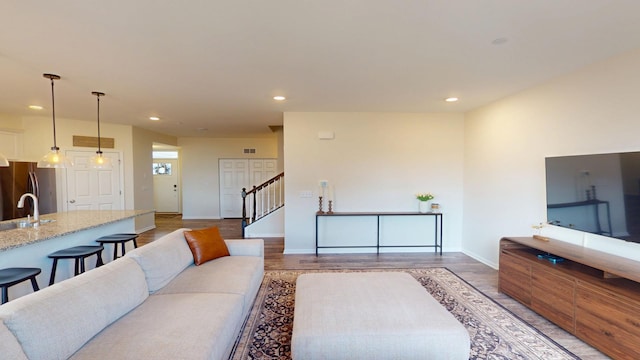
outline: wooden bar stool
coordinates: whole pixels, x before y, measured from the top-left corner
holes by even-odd
[[[48,255],[48,257],[53,259],[53,265],[49,283],[52,286],[55,280],[55,275],[57,267],[57,263],[59,259],[75,259],[74,277],[75,276],[85,271],[85,263],[84,259],[93,255],[97,255],[96,267],[103,265],[103,262],[101,254],[104,249],[103,245],[92,246],[78,246],[60,250],[57,251]]]
[[[2,290],[2,297],[1,304],[8,302],[8,288],[12,286],[27,280],[31,280],[32,287],[34,292],[39,290],[39,287],[37,283],[36,276],[42,272],[40,268],[17,268],[10,268],[0,269],[0,286]]]
[[[137,248],[137,244],[136,240],[139,234],[133,233],[118,233],[116,234],[112,234],[101,237],[95,241],[102,245],[109,244],[114,244],[113,259],[119,258],[117,254],[118,244],[120,244],[121,248],[121,256],[124,256],[126,251],[125,248],[125,243],[129,241],[133,241],[134,248]]]

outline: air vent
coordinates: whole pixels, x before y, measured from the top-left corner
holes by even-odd
[[[254,154],[256,153],[256,149],[254,148],[245,148],[244,150],[244,154]]]

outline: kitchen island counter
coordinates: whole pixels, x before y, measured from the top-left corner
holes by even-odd
[[[34,228],[19,228],[8,230],[0,231],[0,252],[10,249],[27,245],[63,236],[132,218],[155,212],[151,210],[85,210],[83,211],[75,211],[55,213],[40,216],[40,220],[54,220]],[[0,222],[7,223],[18,222],[26,219],[14,219]]]
[[[80,210],[76,211],[55,213],[40,216],[40,220],[55,220],[42,224],[36,228],[22,228],[0,231],[0,268],[15,267],[30,267],[39,268],[43,271],[37,277],[40,288],[46,287],[51,272],[52,262],[48,255],[59,250],[76,246],[87,245],[99,245],[95,240],[103,236],[116,233],[135,233],[135,217],[153,214],[154,210]],[[72,277],[74,272],[74,261],[66,260],[59,263],[56,273],[56,282]],[[10,300],[33,291],[29,282],[24,282],[10,288],[9,294]],[[108,244],[102,254],[102,258],[105,263],[112,261],[113,250]],[[96,257],[92,256],[85,261],[87,270],[94,268],[96,263]],[[23,221],[25,218],[4,221],[0,224]],[[127,250],[132,250],[133,244],[129,241]]]

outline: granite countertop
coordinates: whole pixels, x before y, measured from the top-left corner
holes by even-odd
[[[154,210],[82,210],[41,215],[39,220],[56,220],[39,226],[35,228],[19,228],[8,230],[0,231],[0,252],[10,249],[81,231],[116,222],[122,220],[147,214],[154,213]],[[0,222],[1,223],[6,223],[19,222],[25,218],[5,221]]]

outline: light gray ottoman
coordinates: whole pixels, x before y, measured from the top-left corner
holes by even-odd
[[[402,272],[366,272],[362,273],[327,273],[303,274],[297,278],[292,343],[292,358],[298,360],[329,359],[333,360],[344,359],[469,359],[470,341],[468,331],[410,275]]]

